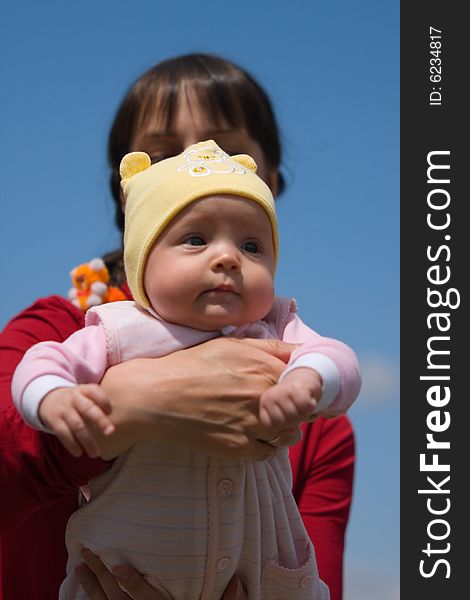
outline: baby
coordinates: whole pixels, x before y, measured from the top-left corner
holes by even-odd
[[[113,431],[109,403],[98,384],[109,366],[138,357],[158,357],[221,336],[281,339],[298,345],[279,381],[260,396],[260,421],[286,430],[318,415],[333,416],[347,410],[359,391],[359,378],[356,360],[351,350],[340,342],[317,335],[297,318],[295,301],[274,297],[274,276],[278,253],[278,232],[273,197],[268,187],[257,175],[254,160],[246,154],[230,157],[211,140],[190,146],[182,154],[152,165],[147,154],[138,152],[126,155],[121,162],[122,189],[126,200],[124,254],[127,279],[135,301],[116,302],[89,309],[85,327],[63,343],[43,342],[29,350],[18,367],[13,382],[14,401],[28,423],[55,433],[70,452],[78,455],[83,447],[91,455],[97,447],[86,421],[94,422],[106,435]],[[69,519],[66,536],[69,559],[59,598],[87,598],[73,575],[83,546],[90,548],[108,565],[127,562],[146,576],[147,580],[166,597],[176,600],[218,599],[235,573],[242,580],[250,599],[328,600],[328,588],[319,578],[313,549],[291,493],[291,474],[287,449],[278,449],[274,457],[261,462],[207,455],[157,442],[140,443],[118,456],[109,470],[88,484],[88,503]]]

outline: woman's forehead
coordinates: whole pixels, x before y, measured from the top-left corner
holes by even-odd
[[[178,88],[162,88],[152,97],[147,99],[138,124],[138,129],[151,129],[156,132],[171,133],[178,130],[180,124],[184,126],[191,125],[199,128],[209,133],[243,128],[246,122],[241,117],[240,109],[231,102],[229,106],[218,99],[215,93],[206,85],[185,82],[181,82]]]
[[[269,174],[268,162],[263,149],[250,131],[246,122],[237,114],[226,117],[220,102],[213,97],[215,92],[204,91],[204,85],[187,84],[176,88],[164,89],[153,97],[146,110],[142,112],[140,121],[136,124],[132,141],[132,149],[145,151],[150,154],[160,154],[155,151],[164,149],[167,155],[177,155],[191,144],[210,139],[215,140],[220,147],[230,155],[239,154],[249,154],[255,161],[258,167],[258,175],[266,182]],[[242,109],[238,107],[235,114]],[[225,110],[229,105],[225,103]]]

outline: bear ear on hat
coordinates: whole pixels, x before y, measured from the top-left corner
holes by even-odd
[[[138,173],[143,171],[150,167],[152,163],[150,157],[147,153],[143,152],[132,152],[125,155],[122,159],[120,165],[120,175],[122,180],[127,179]]]
[[[246,168],[254,173],[256,173],[257,169],[257,165],[253,158],[250,156],[246,154],[239,154],[241,155],[236,155],[229,157],[233,160],[237,162]]]

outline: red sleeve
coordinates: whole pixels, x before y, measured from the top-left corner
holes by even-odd
[[[30,428],[22,420],[11,400],[11,380],[15,369],[26,350],[37,342],[47,340],[62,341],[84,325],[83,314],[64,298],[52,296],[38,301],[10,321],[0,336],[0,489],[0,531],[5,531],[42,507],[50,505],[101,472],[108,465],[103,461],[83,456],[77,459],[71,456],[54,436],[42,433]]]
[[[352,494],[355,455],[354,436],[351,424],[346,416],[330,419],[319,418],[312,424],[304,424],[302,441],[297,445],[290,448],[290,458],[293,471],[293,492],[305,526],[314,545],[320,577],[330,588],[331,600],[341,600],[342,594],[344,537],[350,509]]]

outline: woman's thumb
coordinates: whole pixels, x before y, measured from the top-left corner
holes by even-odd
[[[285,342],[275,339],[262,339],[246,338],[241,341],[245,344],[250,345],[270,354],[286,363],[289,361],[291,353],[298,347],[298,345]]]
[[[142,576],[129,566],[119,565],[112,569],[112,572],[122,587],[136,600],[165,600],[165,598],[155,589],[148,584]]]

